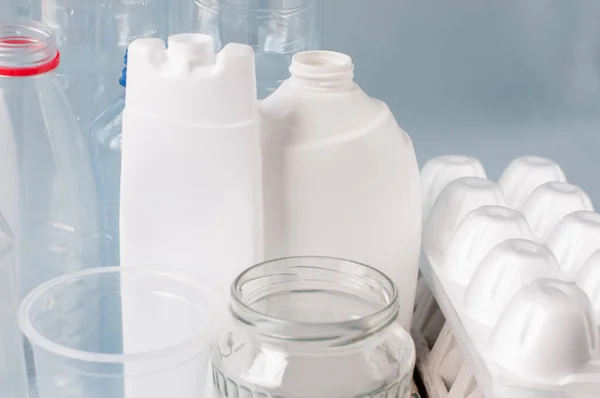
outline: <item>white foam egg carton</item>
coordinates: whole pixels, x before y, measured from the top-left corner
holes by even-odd
[[[457,343],[450,326],[446,321],[424,278],[420,278],[417,287],[417,297],[411,333],[415,342],[417,353],[417,369],[420,375],[423,386],[429,398],[479,398],[483,397],[471,372],[460,347]]]
[[[600,352],[598,336],[600,328],[600,214],[595,213],[588,195],[579,187],[569,184],[560,166],[550,160],[533,156],[521,157],[511,162],[498,182],[489,180],[480,161],[466,156],[442,156],[429,161],[422,170],[424,228],[421,272],[445,317],[435,316],[434,304],[423,292],[417,305],[414,329],[422,329],[426,323],[445,324],[438,336],[439,326],[434,328],[437,340],[428,358],[421,358],[421,366],[439,366],[445,361],[453,384],[462,385],[447,397],[532,398],[585,398],[600,397]]]

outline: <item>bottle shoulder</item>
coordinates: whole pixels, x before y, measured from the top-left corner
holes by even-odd
[[[263,140],[288,146],[303,145],[316,145],[320,146],[353,140],[374,133],[385,131],[399,134],[410,141],[407,135],[398,125],[387,105],[382,101],[370,97],[357,86],[353,89],[338,93],[314,92],[308,93],[295,91],[293,87],[282,87],[261,103],[261,124]]]

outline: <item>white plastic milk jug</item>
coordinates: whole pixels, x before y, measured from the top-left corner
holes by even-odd
[[[265,231],[265,258],[270,259],[287,256],[312,255],[340,257],[365,263],[385,272],[398,286],[401,310],[400,319],[405,328],[409,328],[414,304],[421,236],[421,212],[419,171],[411,139],[398,125],[387,105],[366,95],[353,80],[353,63],[349,56],[331,51],[310,51],[296,54],[290,67],[291,77],[261,103],[263,154],[263,183]]]

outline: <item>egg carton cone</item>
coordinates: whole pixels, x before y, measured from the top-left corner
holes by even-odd
[[[522,157],[511,161],[497,183],[488,179],[482,163],[476,158],[452,155],[432,159],[422,168],[423,212],[423,252],[413,327],[413,333],[418,350],[418,368],[431,397],[543,398],[585,398],[600,397],[600,353],[598,336],[600,328],[600,214],[595,213],[590,198],[580,187],[570,184],[560,166],[551,160],[534,156]]]

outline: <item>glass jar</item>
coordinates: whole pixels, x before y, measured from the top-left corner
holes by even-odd
[[[411,337],[398,321],[399,306],[397,288],[388,277],[367,265],[341,259],[320,257],[292,257],[262,263],[247,270],[236,279],[232,287],[231,311],[233,316],[231,331],[223,336],[212,350],[213,378],[218,397],[275,397],[292,398],[409,397],[415,360],[415,348]]]

